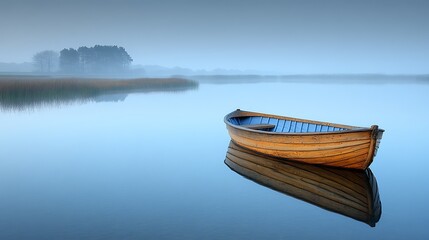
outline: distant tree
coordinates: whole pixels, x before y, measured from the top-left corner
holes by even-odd
[[[36,53],[33,57],[33,63],[37,70],[37,71],[42,72],[50,73],[56,70],[58,66],[59,56],[57,52],[50,50],[40,52]]]
[[[133,60],[126,50],[122,47],[119,47],[119,51],[120,57],[119,55],[120,61],[121,65],[122,64],[121,68],[124,70],[128,70]]]
[[[133,60],[123,47],[95,45],[95,46],[90,48],[86,47],[81,47],[77,50],[79,54],[79,58],[80,68],[82,72],[87,73],[102,73],[106,74],[113,73],[122,73],[128,71],[130,65]]]
[[[91,72],[91,65],[93,61],[94,63],[94,57],[95,59],[94,52],[91,48],[85,47],[79,47],[77,51],[78,51],[79,56],[79,60],[80,72],[85,73]]]
[[[68,48],[70,49],[64,49],[60,51],[59,62],[60,71],[66,73],[75,73],[79,71],[79,55],[78,51],[72,48]]]
[[[61,50],[59,54],[57,52],[49,50],[36,53],[33,57],[33,63],[37,71],[48,73],[55,71],[59,68],[60,71],[66,73],[75,73],[108,74],[126,73],[130,71],[130,65],[133,60],[124,47],[96,45],[89,48],[85,46],[79,47],[77,50],[72,48]]]

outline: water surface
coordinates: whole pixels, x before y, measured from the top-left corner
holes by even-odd
[[[28,109],[3,109],[0,113],[0,239],[322,239],[425,239],[429,238],[428,221],[428,181],[427,140],[429,115],[425,105],[429,102],[429,84],[386,82],[380,84],[356,81],[344,84],[340,81],[278,81],[274,79],[226,84],[201,84],[196,90],[177,92],[157,92],[101,97],[97,100],[56,105],[45,105]],[[251,181],[231,170],[224,162],[230,140],[223,122],[223,116],[237,108],[253,111],[360,126],[380,125],[385,131],[378,154],[370,168],[377,181],[383,212],[375,227],[354,219],[313,205]]]

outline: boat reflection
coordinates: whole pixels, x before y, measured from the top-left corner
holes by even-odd
[[[226,155],[225,164],[239,174],[257,183],[272,189],[302,200],[330,211],[335,212],[368,224],[372,227],[379,221],[381,214],[381,203],[378,191],[376,180],[370,169],[364,171],[341,169],[306,164],[281,160],[245,149],[231,141]]]

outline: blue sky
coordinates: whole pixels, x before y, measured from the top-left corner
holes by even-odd
[[[243,1],[231,0],[206,1],[202,0],[141,1],[133,0],[76,1],[58,0],[0,0],[0,62],[21,62],[30,61],[35,52],[47,49],[58,50],[69,47],[92,46],[96,44],[119,45],[125,47],[133,58],[135,64],[155,64],[170,67],[178,66],[196,69],[214,69],[219,68],[244,70],[249,69],[269,72],[301,74],[324,73],[359,73],[416,74],[429,73],[429,1],[366,0],[352,1],[328,0],[324,1],[252,0]]]

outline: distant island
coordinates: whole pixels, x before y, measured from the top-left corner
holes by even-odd
[[[35,53],[32,58],[32,62],[16,63],[0,63],[0,75],[46,75],[57,76],[104,77],[162,77],[179,76],[240,75],[256,75],[265,74],[274,75],[277,73],[263,71],[249,70],[224,69],[220,68],[210,70],[202,69],[193,69],[181,67],[168,67],[156,65],[149,65],[133,64],[133,59],[124,47],[115,45],[95,45],[91,47],[83,46],[76,48],[65,48],[58,52],[54,50],[46,50]]]

